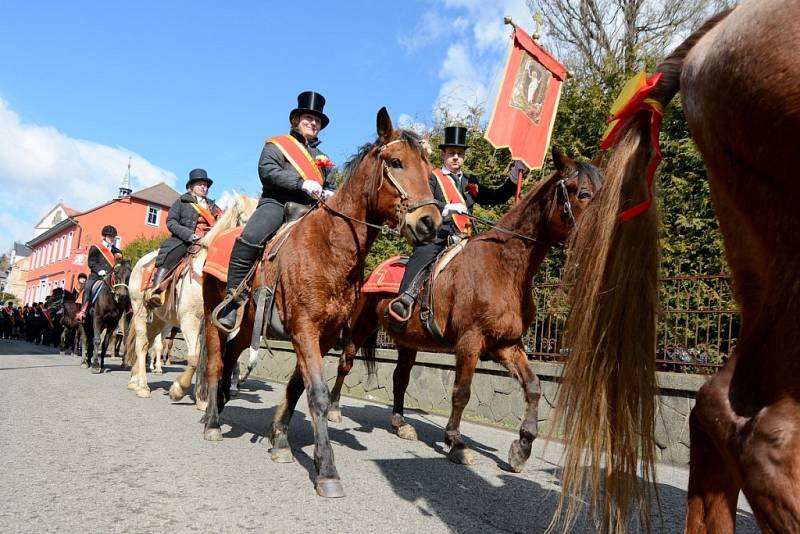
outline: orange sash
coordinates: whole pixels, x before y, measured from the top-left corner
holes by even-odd
[[[108,249],[101,243],[100,245],[92,245],[100,251],[103,256],[108,262],[111,267],[112,267],[117,263],[111,251]]]
[[[441,169],[435,169],[434,174],[445,197],[446,203],[458,203],[466,205],[465,200],[461,193],[455,185],[452,179],[444,174]],[[456,226],[462,234],[471,235],[471,226],[468,218],[463,215],[456,213],[452,213],[451,216]]]
[[[304,180],[313,180],[324,186],[324,179],[320,170],[317,166],[314,160],[304,146],[289,134],[268,139],[266,143],[271,143],[277,146],[292,166]]]
[[[41,310],[43,314],[47,320],[50,328],[52,329],[53,327],[53,321],[49,313],[46,308],[41,308]]]
[[[203,206],[198,203],[191,203],[191,205],[205,220],[209,226],[213,226],[216,221],[216,218],[209,209]]]

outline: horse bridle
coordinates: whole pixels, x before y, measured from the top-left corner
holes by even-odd
[[[400,197],[400,201],[396,207],[395,212],[398,222],[396,226],[392,228],[385,225],[379,225],[351,217],[340,212],[332,208],[321,198],[317,200],[324,208],[335,214],[354,222],[398,236],[400,236],[406,224],[406,215],[412,213],[418,209],[427,205],[436,204],[435,200],[432,196],[413,203],[409,203],[409,195],[392,173],[385,160],[381,158],[380,165],[376,167],[376,174],[381,174],[378,178],[378,185],[376,189],[376,195],[383,187],[386,180],[396,189]],[[377,148],[378,155],[380,156],[386,148],[396,143],[403,142],[401,139],[395,139]]]

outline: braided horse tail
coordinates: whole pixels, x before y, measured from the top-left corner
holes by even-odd
[[[565,344],[571,350],[564,372],[552,431],[562,434],[566,448],[562,478],[562,493],[551,528],[561,522],[566,531],[576,518],[581,495],[588,491],[592,514],[603,531],[626,532],[632,509],[637,509],[643,526],[650,531],[650,499],[655,477],[654,424],[656,317],[658,306],[658,219],[655,204],[639,215],[624,222],[619,221],[620,213],[648,196],[646,172],[652,156],[650,112],[638,112],[623,127],[619,142],[608,162],[603,189],[592,202],[572,237],[567,275],[574,288]],[[694,44],[729,13],[724,11],[708,21],[685,41],[655,70],[663,75],[649,97],[665,107],[679,90],[682,63]]]

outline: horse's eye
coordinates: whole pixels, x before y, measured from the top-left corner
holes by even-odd
[[[401,169],[403,168],[401,160],[397,158],[393,158],[390,162],[392,168]]]

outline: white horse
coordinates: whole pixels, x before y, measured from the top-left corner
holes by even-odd
[[[157,251],[149,253],[140,259],[134,267],[129,281],[130,295],[134,311],[126,347],[125,362],[132,364],[131,377],[128,384],[128,389],[134,390],[139,398],[151,397],[146,375],[146,355],[150,346],[158,335],[173,326],[180,327],[187,346],[187,366],[184,372],[178,376],[170,388],[169,395],[173,401],[181,400],[186,394],[191,384],[197,366],[201,345],[201,327],[204,323],[204,313],[201,278],[208,246],[217,235],[226,230],[244,224],[255,210],[257,203],[256,199],[237,194],[233,205],[228,208],[212,228],[199,242],[201,249],[193,258],[190,269],[185,272],[177,282],[176,297],[174,305],[155,308],[149,321],[150,310],[143,304],[144,292],[140,289],[143,269],[156,255]],[[198,409],[205,410],[205,401],[197,401]]]

